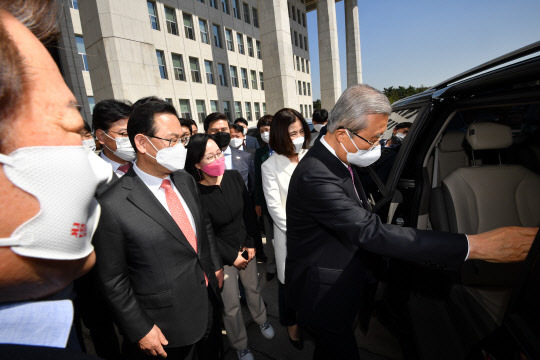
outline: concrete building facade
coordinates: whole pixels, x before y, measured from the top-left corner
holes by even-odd
[[[62,10],[63,21],[72,25],[61,27],[63,41],[74,36],[70,43],[73,51],[79,59],[83,82],[90,110],[96,102],[109,98],[125,99],[133,101],[145,96],[155,95],[172,103],[183,117],[197,119],[200,123],[207,114],[216,111],[224,112],[232,120],[241,116],[253,123],[265,113],[273,114],[282,107],[293,107],[306,117],[311,117],[313,106],[311,71],[306,13],[317,9],[322,106],[331,110],[341,93],[335,0],[84,0],[59,0],[69,11]],[[357,0],[344,0],[346,9],[348,86],[362,81]],[[73,73],[78,67],[67,67],[62,64],[64,75]]]

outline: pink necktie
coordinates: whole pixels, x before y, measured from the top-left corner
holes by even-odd
[[[358,198],[360,199],[358,192],[355,185],[353,170],[351,166],[348,166],[348,169],[350,173],[352,179],[353,185],[353,187],[355,191]]]
[[[120,166],[119,168],[118,166],[118,170],[123,172],[124,174],[127,173],[127,172],[131,166],[131,163],[129,162],[125,164]]]
[[[195,251],[197,253],[197,241],[195,233],[184,208],[179,198],[176,194],[174,190],[172,189],[170,180],[165,179],[162,183],[161,187],[165,192],[167,206],[170,212],[173,219],[176,223]],[[205,279],[207,287],[208,285],[208,279],[205,273]]]

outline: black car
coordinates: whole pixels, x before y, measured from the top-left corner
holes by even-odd
[[[540,227],[540,42],[536,42],[451,78],[421,93],[394,103],[388,126],[388,134],[398,122],[413,122],[410,131],[385,166],[390,172],[381,177],[381,163],[374,164],[364,172],[363,179],[377,214],[388,223],[425,229],[474,234],[505,226]],[[438,269],[429,272],[399,261],[389,261],[383,276],[385,292],[380,302],[379,315],[385,325],[399,336],[406,359],[540,359],[540,242],[538,235],[526,262],[517,264],[496,264],[479,261],[467,261],[457,276]]]

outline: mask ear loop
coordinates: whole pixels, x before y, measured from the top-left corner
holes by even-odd
[[[10,165],[11,166],[13,162],[13,160],[9,155],[1,154],[0,155],[0,163],[2,163],[6,165]]]

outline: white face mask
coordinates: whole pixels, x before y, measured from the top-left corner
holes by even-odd
[[[398,139],[403,140],[406,136],[406,134],[398,132],[393,136],[396,136]]]
[[[315,131],[320,132],[320,130],[326,125],[324,124],[314,124],[313,126],[315,130]]]
[[[303,137],[299,137],[292,140],[293,145],[295,148],[295,153],[297,154],[301,152],[305,138]]]
[[[112,167],[93,153],[86,150],[81,146],[37,146],[20,148],[8,155],[0,154],[0,162],[8,179],[17,187],[35,196],[39,202],[40,208],[38,214],[17,227],[10,237],[0,239],[0,246],[10,246],[13,251],[22,256],[60,260],[71,260],[84,258],[92,252],[91,239],[99,221],[100,207],[94,198],[97,185],[112,178]]]
[[[103,132],[106,136],[115,141],[116,143],[117,150],[113,151],[104,144],[104,146],[114,154],[120,158],[125,161],[133,161],[136,157],[136,153],[131,144],[129,138],[125,137],[113,138],[104,132]]]
[[[353,144],[358,151],[354,153],[349,153],[344,146],[340,143],[342,147],[347,153],[347,160],[350,164],[355,165],[361,167],[365,167],[369,166],[375,162],[380,158],[381,154],[381,148],[380,143],[376,146],[366,150],[362,150],[358,149],[351,136],[347,130],[347,133]]]
[[[269,143],[270,135],[269,131],[261,133],[261,138],[264,142],[268,144]]]
[[[243,135],[246,136],[248,131],[248,129],[247,128],[243,128]]]
[[[158,150],[146,136],[145,136],[148,141],[157,152],[156,157],[151,155],[147,152],[146,154],[151,157],[155,159],[161,165],[172,172],[179,170],[184,168],[187,154],[187,150],[180,141],[174,146]]]
[[[243,139],[235,138],[231,138],[230,142],[230,146],[236,149],[239,149],[243,144]]]
[[[93,138],[91,139],[86,139],[82,141],[82,144],[85,149],[92,152],[96,150],[96,144],[94,139]]]

